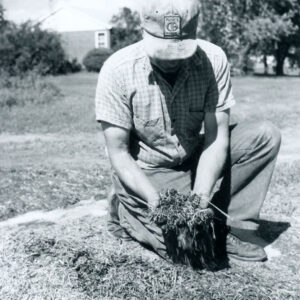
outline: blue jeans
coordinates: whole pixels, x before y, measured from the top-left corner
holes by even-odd
[[[232,219],[225,220],[227,225],[241,229],[257,230],[259,214],[268,190],[281,142],[281,136],[279,130],[268,121],[250,123],[242,123],[230,127],[230,143],[228,159],[212,202],[230,215]],[[146,210],[147,204],[120,182],[117,176],[113,173],[112,177],[114,192],[109,199],[108,230],[117,237],[124,238],[132,238],[151,247],[160,255],[165,256],[165,247],[161,230],[147,218]],[[201,152],[201,146],[198,151],[182,165],[172,169],[158,168],[143,171],[158,191],[174,188],[179,192],[188,193],[192,189],[195,172]]]

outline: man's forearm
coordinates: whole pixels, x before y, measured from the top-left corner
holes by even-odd
[[[148,202],[148,204],[158,204],[159,195],[147,177],[132,158],[129,153],[123,151],[116,154],[112,155],[111,160],[111,164],[118,176],[122,183],[139,196],[144,200]]]
[[[204,150],[202,153],[198,164],[193,192],[193,193],[207,195],[207,196],[211,194],[216,183],[220,176],[225,164],[227,158],[228,148],[228,139],[218,139],[212,143],[208,143],[204,146]]]

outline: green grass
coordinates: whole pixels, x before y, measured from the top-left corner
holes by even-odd
[[[98,129],[95,119],[94,108],[94,102],[95,88],[97,80],[97,74],[93,73],[82,73],[74,75],[48,78],[48,80],[56,85],[64,96],[60,101],[53,101],[46,105],[39,105],[39,103],[28,103],[25,107],[21,106],[9,107],[2,107],[0,111],[0,132],[5,133],[13,133],[17,134],[32,133],[66,133],[91,132],[96,133]]]
[[[22,107],[28,103],[31,103],[37,105],[47,104],[52,102],[57,101],[62,99],[62,95],[59,89],[53,83],[49,82],[48,78],[44,78],[32,72],[27,74],[22,77],[10,77],[4,73],[0,73],[0,107],[2,108],[6,107],[10,108],[14,106],[20,106]]]
[[[95,121],[94,106],[94,99],[97,80],[97,73],[80,73],[78,74],[49,78],[48,80],[53,83],[60,89],[64,96],[64,98],[58,102],[49,103],[45,109],[45,105],[29,104],[24,107],[2,107],[0,111],[0,132],[17,134],[30,133],[60,133],[97,132],[99,128]],[[270,120],[281,128],[298,125],[297,120],[300,115],[299,88],[300,78],[295,78],[283,77],[279,78],[273,77],[250,77],[240,78],[233,78],[234,94],[238,103],[233,109],[233,121],[249,120],[253,121],[258,120]]]
[[[300,116],[300,104],[299,99],[300,85],[300,78],[295,78],[283,77],[279,78],[273,77],[246,77],[244,78],[233,78],[233,82],[234,94],[238,104],[233,109],[233,119],[237,121],[246,120],[256,121],[257,120],[267,120],[271,121],[281,129],[298,126],[298,119]]]
[[[300,192],[299,188],[300,160],[299,126],[300,108],[300,78],[245,77],[232,79],[238,105],[233,110],[233,121],[249,120],[255,121],[263,119],[272,121],[281,129],[283,136],[282,149],[266,201],[262,209],[260,234],[282,254],[265,263],[233,263],[230,268],[216,272],[194,271],[187,267],[170,264],[154,256],[134,242],[122,242],[114,239],[106,233],[104,218],[91,216],[50,222],[41,220],[18,225],[0,226],[1,241],[0,246],[0,299],[207,299],[299,299],[300,237],[299,230]],[[58,87],[64,95],[63,99],[45,104],[30,104],[23,106],[1,107],[0,112],[0,212],[0,219],[4,220],[37,209],[50,210],[60,207],[72,207],[81,200],[93,199],[97,201],[106,197],[110,187],[109,164],[104,152],[103,137],[94,119],[94,98],[97,74],[81,73],[68,76],[51,77],[47,79]]]

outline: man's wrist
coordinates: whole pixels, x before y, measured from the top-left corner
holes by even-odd
[[[192,194],[194,194],[200,197],[201,198],[208,199],[206,198],[210,199],[211,195],[211,193],[207,193],[203,192],[192,191]]]
[[[157,193],[154,194],[150,197],[147,199],[148,206],[153,207],[151,208],[155,208],[159,205],[160,199],[160,195]]]
[[[200,208],[205,209],[207,208],[211,199],[211,194],[207,193],[199,192],[198,193],[193,191],[192,194],[193,194],[197,195],[200,199]]]

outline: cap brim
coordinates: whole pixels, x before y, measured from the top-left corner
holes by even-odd
[[[146,52],[150,57],[159,59],[164,60],[176,60],[185,59],[193,56],[197,49],[197,41],[194,39],[176,40],[178,39],[167,39],[159,38],[155,37],[144,31],[143,41],[144,43],[144,47]]]

